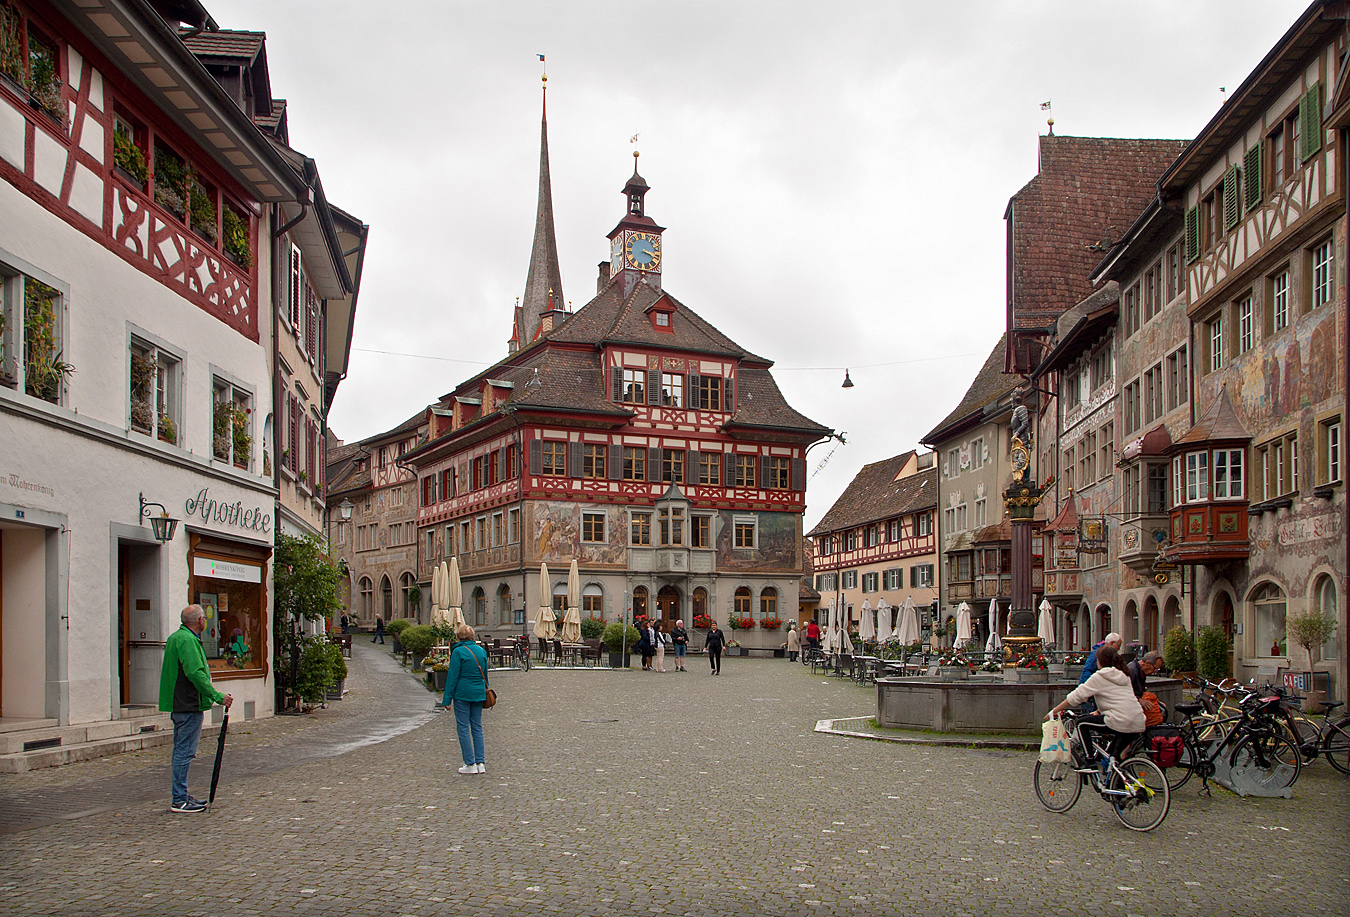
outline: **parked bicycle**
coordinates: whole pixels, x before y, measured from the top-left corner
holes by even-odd
[[[1282,686],[1268,684],[1262,687],[1263,693],[1280,699],[1274,714],[1276,722],[1285,736],[1296,745],[1304,766],[1311,765],[1321,754],[1340,772],[1350,774],[1350,716],[1342,716],[1333,723],[1331,718],[1336,708],[1343,706],[1343,702],[1322,702],[1322,721],[1320,725],[1308,714],[1303,711],[1301,704],[1304,698],[1292,694]]]
[[[516,662],[523,670],[528,672],[531,667],[530,651],[531,652],[529,637],[522,635],[517,635],[514,639],[514,654]]]
[[[1284,790],[1298,780],[1302,764],[1298,750],[1294,743],[1284,736],[1274,717],[1279,698],[1247,689],[1237,702],[1237,712],[1229,715],[1208,712],[1200,700],[1176,704],[1175,712],[1182,719],[1178,727],[1184,745],[1178,762],[1166,770],[1167,782],[1172,790],[1180,789],[1194,773],[1201,776],[1203,793],[1210,794],[1209,780],[1217,774],[1219,762],[1224,762],[1232,775],[1237,775],[1255,787],[1267,790]]]
[[[1146,757],[1134,755],[1118,761],[1107,753],[1109,739],[1093,730],[1088,733],[1088,744],[1083,743],[1075,714],[1065,710],[1063,717],[1071,736],[1070,747],[1073,760],[1067,763],[1048,764],[1040,761],[1036,763],[1033,777],[1038,799],[1045,808],[1056,813],[1067,812],[1077,801],[1085,783],[1110,803],[1117,817],[1124,826],[1135,831],[1151,831],[1163,822],[1170,808],[1170,788],[1162,770]]]

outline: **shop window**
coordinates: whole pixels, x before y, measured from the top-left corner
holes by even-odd
[[[265,590],[265,555],[224,542],[195,540],[189,551],[190,591],[193,603],[200,605],[206,613],[207,627],[200,637],[212,674],[239,671],[259,673],[267,662],[263,616],[267,610]]]
[[[1288,648],[1285,628],[1286,608],[1286,596],[1277,584],[1267,582],[1255,591],[1249,604],[1254,645],[1250,647],[1251,655],[1259,657],[1286,657]]]
[[[240,469],[249,469],[251,460],[252,432],[251,408],[252,400],[251,393],[216,375],[213,380],[212,413],[212,456],[217,460],[231,463]],[[292,439],[292,456],[293,462],[296,440]]]

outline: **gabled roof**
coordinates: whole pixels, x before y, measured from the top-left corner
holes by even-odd
[[[181,31],[182,39],[189,49],[199,57],[232,58],[251,63],[264,50],[265,32],[234,30],[205,31],[192,29]]]
[[[896,477],[916,455],[914,449],[863,467],[809,535],[813,537],[935,507],[938,499],[937,468],[933,467],[902,478]]]
[[[1007,334],[1003,334],[997,343],[957,407],[939,424],[920,441],[934,446],[961,426],[963,422],[982,419],[988,409],[1019,386],[1022,380],[1019,375],[1004,373]]]
[[[1187,140],[1096,138],[1047,135],[1041,137],[1039,174],[1011,197],[1007,209],[1011,252],[1008,331],[1050,328],[1061,313],[1093,292],[1089,277],[1105,252],[1124,237],[1155,192],[1158,178],[1186,147]]]

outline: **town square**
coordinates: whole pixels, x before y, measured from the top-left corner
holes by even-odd
[[[0,0],[0,910],[23,914],[446,913],[1271,914],[1345,911],[1350,737],[1344,429],[1350,378],[1346,256],[1350,225],[1350,9],[1331,0],[968,4],[733,0],[660,6],[406,0],[379,8],[347,0]]]

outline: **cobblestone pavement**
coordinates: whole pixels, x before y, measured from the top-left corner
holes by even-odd
[[[0,836],[0,912],[61,915],[164,914],[187,915],[678,914],[1216,915],[1343,914],[1350,908],[1350,782],[1321,762],[1303,773],[1292,800],[1240,799],[1221,790],[1204,799],[1189,785],[1176,797],[1165,824],[1148,836],[1127,832],[1096,795],[1087,792],[1071,812],[1053,816],[1038,805],[1030,782],[1034,752],[887,743],[813,732],[817,720],[868,714],[873,691],[816,675],[784,660],[729,659],[715,679],[696,658],[687,674],[540,670],[493,674],[501,700],[485,717],[488,775],[461,777],[452,715],[442,713],[403,735],[341,753],[342,720],[395,698],[414,707],[430,704],[432,696],[371,651],[353,660],[353,706],[301,733],[283,722],[257,724],[255,751],[261,763],[275,746],[281,764],[268,771],[230,774],[213,814],[171,815],[164,797]],[[124,779],[147,764],[124,761],[97,770],[38,779],[49,790]],[[285,751],[313,738],[325,741],[323,757],[287,760]],[[25,775],[0,784],[0,801],[25,791]],[[209,771],[209,758],[194,766],[194,791]]]

